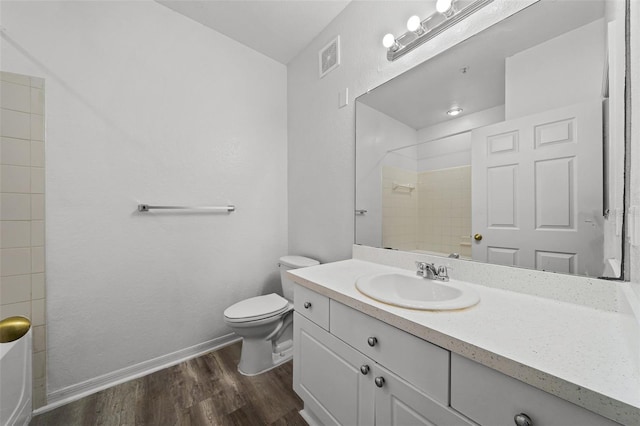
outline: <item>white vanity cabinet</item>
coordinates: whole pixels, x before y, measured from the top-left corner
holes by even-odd
[[[305,402],[305,412],[311,412],[323,425],[374,425],[374,375],[372,371],[373,361],[330,334],[297,312],[294,315],[294,359],[293,388]]]
[[[293,388],[306,403],[303,413],[308,421],[328,425],[473,425],[469,420],[447,407],[449,391],[449,352],[389,325],[304,288],[296,286],[294,305],[302,307],[294,313],[294,357]],[[317,324],[313,319],[320,318],[324,321],[324,307],[328,305],[328,329],[321,324]],[[313,311],[314,306],[322,308]]]
[[[501,373],[456,354],[451,355],[451,407],[482,425],[509,426],[513,425],[532,426],[613,426],[618,424],[599,415]],[[516,423],[515,416],[521,416]]]

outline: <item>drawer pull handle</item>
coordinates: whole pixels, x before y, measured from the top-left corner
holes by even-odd
[[[360,370],[363,375],[367,375],[370,370],[370,367],[367,365],[362,365],[360,368]]]
[[[370,347],[374,347],[377,343],[378,341],[376,337],[369,337],[367,340],[367,342]]]
[[[383,377],[376,377],[374,380],[375,383],[377,387],[381,388],[384,386],[385,380]]]
[[[521,413],[514,416],[514,421],[516,426],[533,426],[533,422],[530,417],[526,414],[525,413]]]
[[[305,309],[307,309],[311,308],[312,304],[309,302],[305,302],[304,305],[303,305]]]

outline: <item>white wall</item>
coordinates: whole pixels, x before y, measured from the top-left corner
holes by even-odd
[[[357,197],[355,208],[367,210],[365,215],[356,215],[356,243],[379,247],[383,246],[382,227],[383,204],[382,200],[383,166],[388,166],[407,170],[416,171],[416,150],[415,146],[396,152],[387,152],[393,149],[416,144],[416,130],[362,103],[358,103],[357,110],[357,138],[358,166],[356,170]]]
[[[606,25],[603,18],[516,54],[505,60],[505,92],[506,120],[578,103],[602,98],[603,76],[606,53],[606,38],[605,33]]]
[[[418,171],[421,172],[471,165],[471,131],[451,136],[438,139],[430,142],[424,143],[418,146]]]
[[[630,9],[631,43],[630,67],[631,97],[632,101],[631,109],[632,113],[631,120],[631,149],[630,158],[628,164],[631,164],[630,177],[631,188],[629,197],[630,205],[640,206],[640,96],[640,2],[635,1],[631,1]],[[630,280],[635,284],[633,287],[639,300],[640,300],[640,244],[631,248],[630,255],[626,258],[630,259]]]
[[[297,57],[288,65],[289,205],[289,251],[310,255],[322,261],[329,261],[350,258],[354,232],[354,152],[355,118],[353,98],[373,88],[535,1],[496,0],[468,19],[394,62],[388,62],[381,41],[385,33],[402,34],[405,30],[406,19],[413,14],[427,15],[435,10],[435,2],[389,1],[354,1]],[[317,78],[317,51],[339,33],[341,37],[341,66],[322,79]],[[349,105],[338,109],[338,91],[349,88]]]
[[[278,289],[277,258],[287,253],[286,135],[286,67],[152,1],[100,2],[2,2],[2,70],[44,77],[47,85],[46,150],[47,289],[49,392],[60,395],[81,382],[215,339],[231,332],[223,323],[223,309],[241,299]],[[236,204],[237,212],[229,214],[136,213],[137,203],[195,205]]]

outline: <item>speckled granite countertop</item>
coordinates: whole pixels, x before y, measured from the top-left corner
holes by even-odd
[[[472,284],[468,284],[480,294],[481,300],[477,306],[457,311],[418,311],[396,307],[375,301],[359,292],[354,285],[358,277],[369,274],[406,270],[360,260],[352,259],[287,272],[295,282],[328,297],[437,345],[468,358],[625,425],[640,425],[640,362],[637,348],[633,348],[629,336],[639,332],[638,324],[632,316],[534,296]]]

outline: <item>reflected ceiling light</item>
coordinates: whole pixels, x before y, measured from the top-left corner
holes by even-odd
[[[447,115],[452,116],[456,116],[462,113],[463,111],[463,109],[459,107],[453,107],[447,111]]]
[[[407,22],[407,32],[397,37],[392,34],[385,35],[383,39],[383,45],[387,50],[387,58],[390,62],[395,60],[454,25],[493,1],[494,0],[477,0],[469,2],[464,2],[465,6],[458,9],[457,4],[457,0],[437,0],[436,7],[436,11],[425,19],[421,20],[419,16],[411,16]]]

